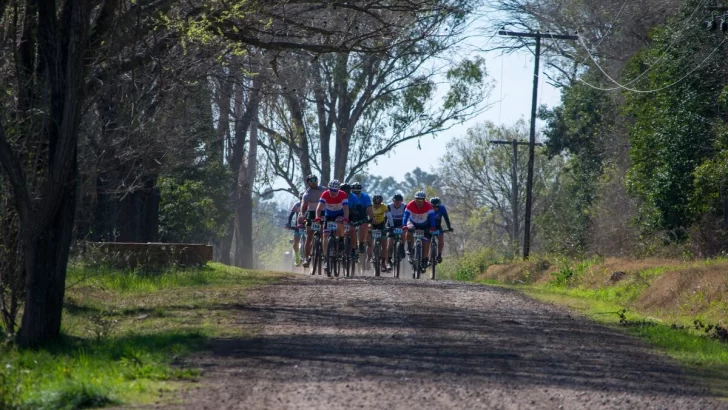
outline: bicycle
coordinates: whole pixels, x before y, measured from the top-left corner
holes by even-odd
[[[399,278],[400,272],[401,263],[405,256],[404,247],[402,240],[402,227],[397,227],[392,229],[393,238],[393,248],[390,252],[390,256],[392,259],[392,269],[394,278]]]
[[[321,223],[317,222],[312,222],[311,227],[313,234],[314,240],[312,252],[312,259],[311,276],[316,274],[321,275],[322,265],[323,261],[322,232],[322,227]]]
[[[413,233],[414,242],[412,258],[409,260],[412,266],[414,279],[419,279],[421,274],[425,273],[428,266],[432,266],[432,271],[431,278],[434,279],[435,273],[436,260],[432,263],[433,259],[437,257],[437,241],[435,240],[426,239],[425,236],[424,230],[419,229],[415,229]],[[423,262],[423,241],[429,241],[430,243],[429,261],[431,265],[426,266]],[[436,231],[432,233],[433,239],[440,233]]]
[[[388,233],[389,229],[380,230],[374,229],[376,230],[371,230],[371,234],[373,242],[373,259],[375,274],[376,277],[379,277],[382,269],[381,263],[382,233]],[[386,242],[386,235],[384,239]],[[386,271],[386,265],[385,268]]]
[[[452,228],[447,230],[439,230],[433,233],[433,237],[430,242],[431,242],[430,251],[430,257],[429,261],[431,265],[431,279],[434,280],[436,279],[436,270],[435,265],[442,263],[437,261],[437,256],[439,253],[439,241],[437,241],[437,236],[442,235],[446,232],[453,232]]]
[[[347,276],[349,276],[349,259],[348,250],[346,249],[345,234],[342,238],[336,235],[338,226],[338,222],[327,222],[325,233],[328,233],[328,237],[326,254],[327,266],[327,276],[339,277],[342,272]]]
[[[351,258],[351,266],[350,271],[352,278],[356,270],[356,266],[357,260],[359,263],[360,275],[364,275],[364,272],[371,269],[370,263],[367,257],[368,252],[366,243],[362,253],[358,255],[358,258],[362,258],[364,259]],[[353,222],[349,225],[349,229],[354,228],[355,232],[354,234],[357,239],[357,245],[361,251],[361,244],[358,240],[361,225],[369,223],[365,220],[364,220],[362,221]],[[351,253],[350,249],[348,253]],[[347,237],[350,235],[346,235]]]

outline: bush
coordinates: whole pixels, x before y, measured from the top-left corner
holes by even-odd
[[[467,253],[461,257],[450,259],[445,259],[440,267],[438,276],[442,279],[447,279],[463,281],[472,281],[481,273],[486,271],[489,266],[498,262],[499,258],[495,252],[488,248],[484,248],[478,251]]]

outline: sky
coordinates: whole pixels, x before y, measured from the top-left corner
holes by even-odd
[[[470,120],[432,137],[428,136],[420,139],[421,151],[417,149],[418,141],[414,140],[399,145],[389,157],[385,156],[380,158],[377,165],[370,167],[371,174],[403,180],[405,174],[418,167],[429,172],[446,150],[448,142],[465,134],[468,129],[481,122],[490,121],[498,125],[510,125],[523,117],[528,123],[530,118],[533,84],[534,56],[526,50],[507,55],[501,55],[498,51],[485,54],[487,70],[491,79],[495,80],[495,87],[492,91],[490,99],[492,107]],[[538,100],[540,105],[552,107],[560,105],[560,91],[546,82],[543,73],[540,79]]]

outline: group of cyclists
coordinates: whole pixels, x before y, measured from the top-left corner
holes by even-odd
[[[305,180],[307,186],[299,201],[292,207],[286,227],[294,230],[293,248],[296,266],[308,267],[311,262],[311,254],[313,239],[311,224],[323,221],[337,221],[337,237],[350,236],[352,258],[357,261],[360,254],[367,253],[367,257],[371,260],[373,247],[366,245],[372,243],[371,230],[387,231],[388,240],[382,242],[381,260],[372,263],[380,263],[383,271],[392,271],[392,259],[388,251],[393,248],[394,228],[401,228],[403,241],[407,243],[407,255],[411,255],[413,238],[408,231],[423,230],[427,239],[431,238],[434,233],[443,231],[443,218],[448,231],[453,231],[446,208],[438,197],[433,197],[428,202],[424,191],[415,192],[414,199],[405,205],[403,194],[397,193],[391,199],[391,203],[385,204],[383,196],[376,194],[371,197],[365,192],[360,182],[342,183],[336,179],[329,181],[327,188],[321,185],[316,175],[308,175]],[[306,241],[303,255],[298,254],[303,225],[306,230]],[[441,252],[444,246],[444,236],[439,234],[437,262],[442,262]],[[429,241],[423,241],[423,255],[429,255]],[[322,249],[326,249],[326,235]],[[428,261],[426,256],[423,261],[426,267]],[[360,229],[344,229],[351,226]],[[296,225],[292,224],[295,217]]]

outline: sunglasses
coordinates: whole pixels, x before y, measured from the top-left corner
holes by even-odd
[[[330,189],[332,188],[328,189],[331,191],[329,192],[336,193],[340,190],[336,189]]]

